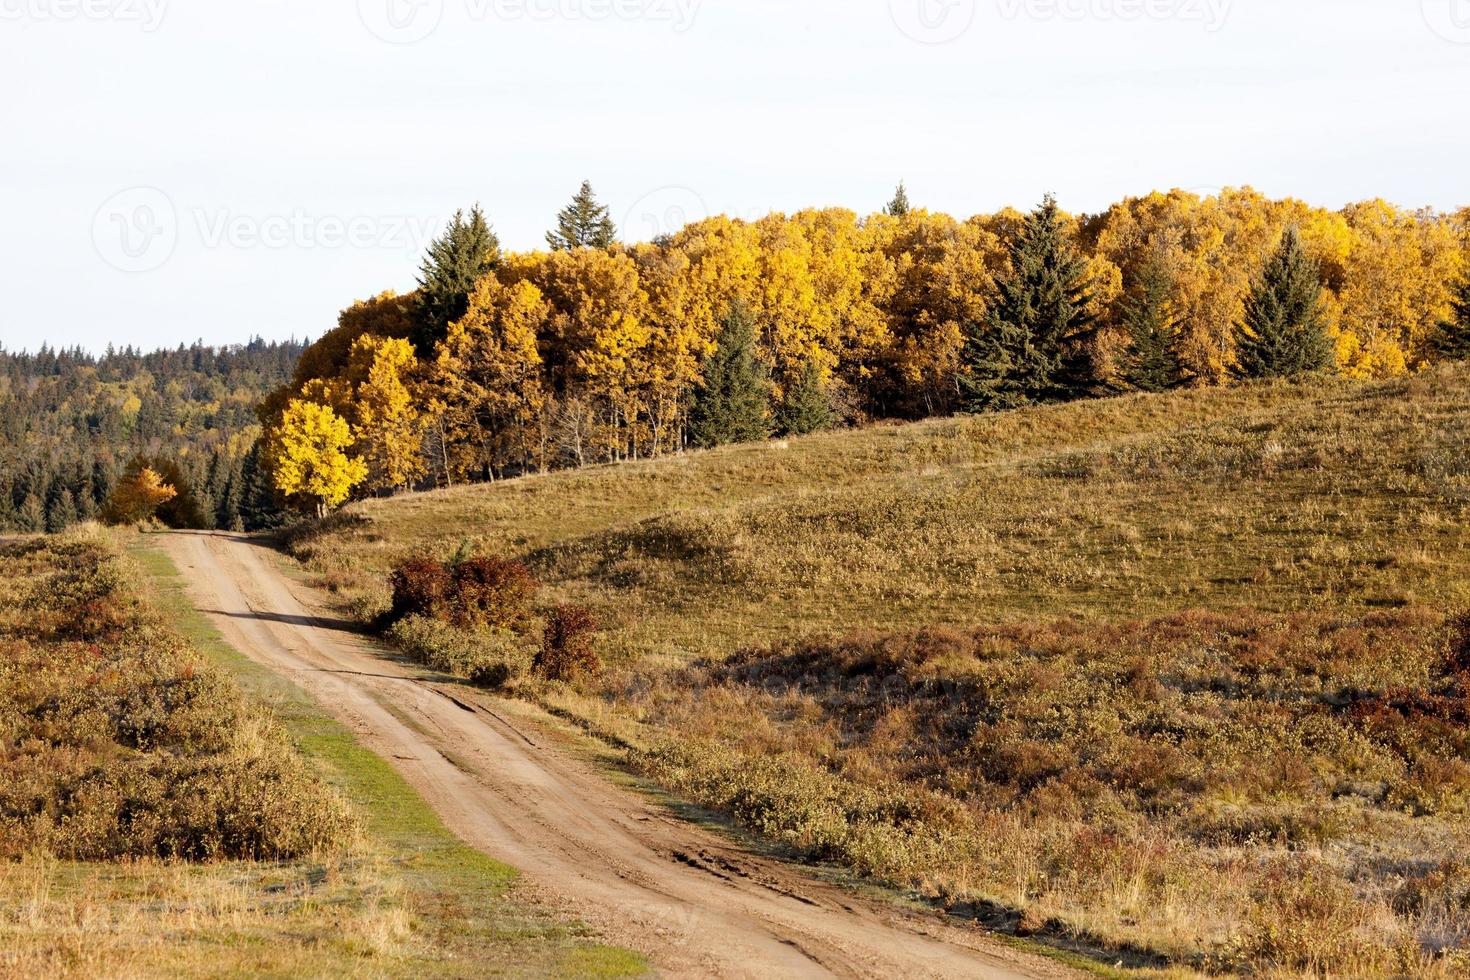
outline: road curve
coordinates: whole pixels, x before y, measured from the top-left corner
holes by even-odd
[[[1023,955],[991,941],[981,932],[868,901],[673,817],[638,794],[616,787],[583,762],[554,747],[537,728],[510,718],[497,700],[421,670],[309,609],[310,591],[280,574],[275,557],[250,539],[233,535],[176,533],[165,537],[166,548],[186,580],[190,599],[240,652],[300,685],[407,779],[465,842],[518,869],[536,894],[600,930],[608,940],[644,952],[664,975],[676,977],[918,977],[1024,980],[1072,975],[1049,960]]]

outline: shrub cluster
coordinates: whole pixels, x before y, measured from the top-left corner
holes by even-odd
[[[402,562],[394,569],[390,580],[393,596],[390,616],[395,622],[411,616],[443,620],[465,629],[524,631],[533,619],[533,605],[539,585],[527,566],[516,560],[491,557],[468,558],[454,563],[446,563],[427,557],[415,557]]]
[[[501,688],[533,669],[548,679],[566,681],[582,673],[596,673],[602,665],[590,642],[599,625],[595,616],[583,607],[571,605],[556,607],[545,618],[538,650],[530,651],[521,639],[532,634],[537,619],[534,606],[540,585],[524,562],[498,557],[466,557],[447,563],[428,557],[412,557],[396,565],[390,577],[392,599],[387,632],[396,645],[435,668],[464,676],[482,687]]]
[[[355,830],[344,803],[314,778],[275,727],[129,590],[120,560],[99,541],[78,536],[0,547],[0,761],[0,858],[38,851],[68,859],[87,860],[150,857],[193,860],[290,858],[341,845]]]

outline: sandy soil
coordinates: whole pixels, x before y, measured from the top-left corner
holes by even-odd
[[[665,975],[677,977],[956,977],[1010,980],[1073,975],[1055,963],[998,945],[981,931],[862,898],[672,816],[666,809],[607,780],[593,764],[557,747],[543,728],[495,699],[426,672],[319,613],[317,597],[280,573],[275,556],[245,537],[180,533],[168,536],[166,546],[187,581],[191,598],[239,651],[304,688],[373,750],[389,760],[466,842],[521,871],[533,896],[597,928],[608,941],[644,952]]]

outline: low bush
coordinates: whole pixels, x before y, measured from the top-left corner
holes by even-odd
[[[533,605],[539,586],[527,565],[516,560],[492,557],[467,558],[450,564],[421,556],[408,559],[396,565],[389,579],[393,597],[389,619],[390,624],[412,616],[443,620],[463,629],[524,632],[534,619]]]
[[[443,618],[447,617],[454,586],[453,577],[444,563],[425,557],[415,557],[400,563],[393,571],[390,578],[392,593],[391,619],[397,621],[410,617]]]
[[[410,616],[394,624],[388,632],[388,638],[401,650],[433,669],[469,679],[478,686],[493,689],[505,688],[530,672],[534,654],[523,637],[505,633],[464,630],[442,621],[420,616]]]
[[[550,680],[569,680],[583,673],[597,673],[601,668],[601,661],[592,647],[591,638],[600,626],[596,616],[583,606],[565,605],[555,609],[549,614],[543,633],[543,641],[535,662],[536,669]]]
[[[453,567],[453,616],[460,627],[496,630],[521,631],[527,628],[533,617],[533,604],[539,585],[528,567],[522,562],[503,558],[484,557],[466,559]]]
[[[129,590],[123,562],[99,539],[78,535],[0,547],[0,850],[0,859],[40,852],[71,860],[97,860],[152,857],[189,860],[276,859],[304,856],[343,845],[356,831],[344,803],[310,774],[276,727]]]

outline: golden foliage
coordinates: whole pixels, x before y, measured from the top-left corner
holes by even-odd
[[[104,511],[104,518],[108,523],[127,524],[150,520],[161,506],[178,496],[177,488],[164,482],[163,478],[153,468],[145,466],[125,475],[118,483]]]
[[[368,469],[364,462],[346,454],[355,442],[350,425],[328,406],[297,398],[288,404],[277,427],[272,430],[267,450],[276,487],[283,495],[307,497],[314,502],[319,515],[345,501],[354,487],[366,480]]]

